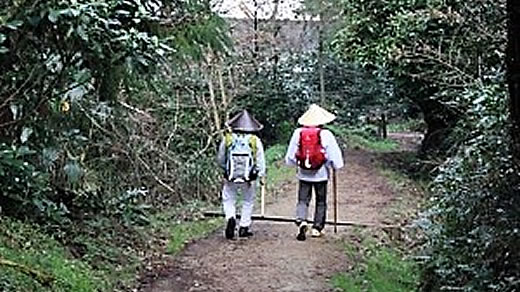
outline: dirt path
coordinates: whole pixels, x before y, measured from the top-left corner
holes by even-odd
[[[295,224],[263,222],[253,222],[253,228],[255,234],[253,239],[230,241],[224,239],[221,231],[206,238],[190,244],[175,260],[173,265],[159,274],[157,279],[148,283],[142,291],[148,292],[185,291],[222,291],[247,292],[290,291],[295,292],[314,291],[318,292],[333,291],[328,279],[335,273],[348,270],[349,264],[339,240],[347,237],[352,228],[340,227],[338,234],[334,234],[331,226],[325,227],[326,235],[322,238],[309,238],[302,243],[295,239],[297,229]],[[375,155],[368,152],[356,150],[347,152],[345,157],[346,167],[338,173],[339,219],[367,223],[381,223],[390,220],[384,209],[396,197],[386,178],[380,175],[375,165]],[[270,215],[294,216],[297,188],[297,181],[286,185],[282,195],[278,196],[275,201],[268,204],[265,212]],[[332,206],[332,197],[329,191],[329,206]],[[332,218],[331,207],[328,218]]]

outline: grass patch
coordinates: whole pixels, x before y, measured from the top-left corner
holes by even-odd
[[[278,186],[282,182],[289,180],[295,176],[295,169],[286,165],[284,159],[287,145],[277,144],[270,147],[265,151],[265,155],[267,172],[267,186]]]
[[[411,183],[411,180],[403,174],[400,173],[390,169],[385,168],[381,168],[380,171],[381,175],[382,175],[387,178],[390,183],[395,191],[402,191],[406,186],[407,185]]]
[[[390,132],[422,132],[426,129],[426,125],[424,121],[419,119],[411,119],[407,120],[394,123],[391,123],[387,125],[387,130]]]
[[[168,253],[172,254],[176,254],[182,250],[187,243],[193,240],[201,238],[216,230],[218,228],[223,225],[224,221],[221,219],[213,219],[209,220],[186,222],[179,222],[171,228],[170,233],[170,240],[168,244]]]
[[[398,221],[403,218],[414,218],[416,215],[416,210],[421,208],[425,202],[425,194],[427,191],[429,182],[425,180],[415,179],[410,178],[404,173],[392,169],[380,167],[379,171],[381,175],[385,177],[396,195],[394,199],[384,211],[386,212],[388,217]]]
[[[0,291],[76,291],[80,292],[103,291],[108,291],[107,285],[101,280],[104,276],[101,271],[96,271],[86,263],[71,258],[63,247],[57,241],[46,235],[36,226],[5,218],[1,218],[0,223],[0,257],[5,260],[12,261],[48,275],[55,279],[51,285],[43,285],[33,277],[24,273],[19,269],[4,266],[0,266]]]
[[[151,214],[149,224],[142,226],[126,226],[113,219],[102,216],[81,222],[69,228],[70,232],[64,237],[64,233],[60,231],[52,233],[66,241],[66,245],[48,235],[50,229],[44,229],[40,225],[24,223],[7,217],[0,217],[0,259],[7,260],[47,274],[56,279],[51,286],[42,285],[35,278],[24,273],[19,269],[0,265],[0,291],[39,291],[43,292],[82,291],[130,291],[135,284],[136,277],[146,260],[146,255],[155,252],[162,252],[162,240],[165,236],[171,238],[167,251],[174,254],[181,250],[186,242],[203,236],[223,225],[223,220],[219,219],[200,221],[203,203],[190,202],[178,207]]]
[[[346,140],[354,147],[379,152],[388,152],[397,150],[398,145],[395,141],[388,139],[379,139],[371,137],[365,137],[360,135],[355,132],[351,132]]]
[[[344,142],[347,146],[351,148],[355,148],[377,152],[389,152],[397,150],[399,145],[398,143],[390,139],[385,139],[379,138],[373,135],[374,130],[372,128],[368,127],[361,129],[358,128],[354,129],[347,129],[335,126],[327,127]]]
[[[351,272],[338,274],[332,278],[332,285],[341,291],[356,292],[404,292],[415,291],[417,287],[419,279],[419,275],[418,270],[414,262],[406,258],[399,252],[392,248],[373,245],[369,245],[365,251],[365,259],[360,262]],[[348,254],[353,254],[351,250],[355,248],[347,245]]]

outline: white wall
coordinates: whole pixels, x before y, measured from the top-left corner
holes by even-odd
[[[212,0],[213,10],[219,13],[222,17],[229,18],[235,18],[242,19],[253,18],[255,9],[255,0]],[[299,14],[298,11],[302,9],[302,0],[279,0],[278,8],[275,19],[280,20],[291,20],[295,21],[310,20],[312,16]],[[256,0],[257,14],[258,19],[270,19],[273,15],[275,4],[275,0]],[[319,17],[315,17],[311,19],[317,21]]]

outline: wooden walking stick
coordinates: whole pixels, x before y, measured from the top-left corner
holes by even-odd
[[[336,171],[337,170],[333,169],[333,193],[334,214],[334,233],[337,233],[338,211],[338,204],[337,185],[337,178]]]
[[[266,179],[264,178],[260,178],[263,180],[261,186],[261,216],[264,217],[265,215],[265,202],[266,184]]]

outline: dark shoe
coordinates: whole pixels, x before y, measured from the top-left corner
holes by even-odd
[[[248,227],[240,227],[239,230],[238,236],[241,237],[249,237],[253,236],[253,234],[249,229]]]
[[[225,231],[225,237],[228,239],[233,239],[235,235],[235,231],[236,223],[235,218],[231,217],[233,218],[229,218],[227,224]]]
[[[296,237],[298,241],[304,241],[306,240],[306,236],[307,228],[308,228],[306,224],[301,224],[299,227],[299,231],[297,237]]]

